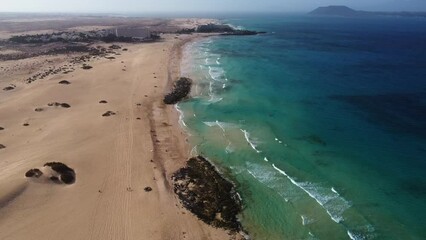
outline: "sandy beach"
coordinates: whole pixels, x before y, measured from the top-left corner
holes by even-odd
[[[0,143],[6,147],[0,150],[0,239],[211,239],[228,239],[237,237],[223,230],[211,227],[199,220],[182,206],[174,193],[170,180],[171,174],[184,165],[189,156],[189,152],[184,133],[177,122],[178,114],[173,106],[166,106],[162,102],[165,93],[169,92],[172,80],[179,77],[180,47],[195,37],[190,35],[176,37],[172,34],[162,36],[164,40],[153,43],[131,44],[120,43],[121,51],[111,59],[99,59],[88,62],[92,69],[82,69],[81,64],[73,66],[73,72],[66,74],[54,74],[28,84],[22,80],[31,76],[35,70],[48,66],[64,65],[69,55],[48,61],[42,58],[2,62],[1,89],[12,84],[16,87],[9,91],[0,91],[0,128]],[[42,167],[45,162],[62,162],[75,170],[76,181],[73,185],[55,184],[47,180],[25,178],[24,174],[29,169]],[[71,107],[49,106],[51,102],[66,103]],[[101,116],[110,110],[116,115]],[[67,80],[70,84],[58,84],[63,80]],[[153,191],[145,191],[148,186]]]

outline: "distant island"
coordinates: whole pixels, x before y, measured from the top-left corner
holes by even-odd
[[[360,11],[352,9],[346,6],[329,6],[325,7],[319,7],[308,14],[314,15],[327,16],[346,16],[351,17],[374,16],[390,16],[411,17],[426,17],[426,12],[404,12],[406,11],[400,12],[382,12],[364,11]]]

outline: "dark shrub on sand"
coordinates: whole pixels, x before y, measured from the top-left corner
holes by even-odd
[[[186,97],[190,93],[192,82],[192,80],[188,78],[182,77],[180,79],[175,82],[172,92],[166,95],[163,100],[165,104],[175,104],[177,103]]]
[[[71,184],[75,182],[75,173],[73,169],[64,164],[60,162],[49,162],[43,165],[46,166],[50,167],[55,171],[60,174],[60,177],[61,181],[67,184]],[[51,176],[52,181],[56,181],[52,179],[52,177]],[[56,179],[59,181],[59,180],[57,177]]]
[[[2,127],[0,127],[0,131],[3,130],[5,129]]]
[[[56,183],[60,183],[59,178],[55,176],[51,176],[50,179],[52,181]]]
[[[101,115],[104,117],[106,117],[111,116],[116,114],[117,113],[110,111],[108,111],[103,114]]]
[[[87,70],[94,68],[93,67],[88,65],[87,65],[85,65],[81,68]]]
[[[67,85],[72,83],[66,80],[63,80],[58,83],[60,84],[62,84]]]
[[[60,176],[61,181],[65,183],[66,184],[71,184],[75,182],[75,177],[74,173],[68,172],[64,172],[66,173],[62,173]]]
[[[67,103],[63,103],[54,102],[46,104],[49,106],[56,106],[56,107],[60,106],[64,108],[68,108],[72,107]]]
[[[44,174],[38,169],[31,169],[29,170],[25,173],[26,178],[27,177],[33,177],[38,178]]]
[[[6,148],[6,146],[2,144],[0,144],[0,149],[2,149]]]
[[[153,190],[152,189],[151,187],[146,187],[144,188],[145,192],[149,192]]]
[[[107,102],[106,100],[102,100],[100,101],[99,102],[99,103],[104,104],[108,103]]]
[[[71,106],[69,104],[65,103],[61,103],[60,106],[64,108],[70,108]]]
[[[10,86],[3,88],[4,91],[9,91],[14,89],[14,87]]]

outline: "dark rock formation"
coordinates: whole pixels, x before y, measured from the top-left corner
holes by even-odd
[[[241,231],[241,225],[237,219],[237,216],[242,209],[240,201],[235,192],[233,184],[226,180],[220,175],[212,164],[208,162],[205,158],[199,156],[190,159],[187,163],[187,166],[179,170],[173,174],[172,178],[174,182],[174,191],[178,196],[185,207],[203,221],[213,226],[227,229],[233,231]]]
[[[426,17],[426,12],[382,12],[362,11],[358,11],[345,6],[329,6],[325,7],[320,7],[316,9],[309,13],[310,14],[314,15],[327,16],[335,16],[356,17],[380,16],[386,16],[409,17]]]
[[[266,32],[260,32],[248,30],[236,29],[230,26],[231,25],[221,24],[207,24],[205,25],[201,25],[197,27],[196,32],[201,33],[220,33],[223,35],[253,35],[262,34]]]
[[[67,184],[71,184],[75,182],[75,173],[73,169],[64,164],[60,162],[49,162],[43,165],[46,167],[46,166],[50,167],[59,174],[60,174],[60,179],[63,183]],[[57,180],[52,179],[53,175],[51,178],[52,182]],[[56,176],[55,178],[59,180]]]
[[[108,111],[103,114],[101,115],[104,117],[113,116],[111,115],[116,115],[116,113],[111,111]]]
[[[175,32],[178,34],[191,34],[195,32],[197,30],[194,28],[185,28],[181,29]]]
[[[11,86],[9,86],[2,89],[5,91],[9,91],[15,89],[15,87]]]
[[[94,68],[93,67],[89,65],[84,65],[83,64],[82,69],[87,70]]]
[[[165,104],[175,104],[177,103],[186,97],[190,93],[192,82],[192,80],[188,78],[182,77],[180,79],[175,82],[172,92],[166,95],[163,100]]]
[[[42,173],[39,169],[35,168],[36,169],[31,169],[26,172],[25,175],[27,177],[33,177],[38,178],[43,175],[43,171]]]
[[[111,45],[107,48],[112,49],[121,49],[121,46],[113,44],[114,45]]]
[[[61,84],[68,85],[72,83],[66,80],[63,80],[58,83]]]
[[[72,107],[67,103],[63,103],[53,102],[52,103],[48,103],[48,106],[52,106],[59,107],[59,106],[64,108],[68,108]]]

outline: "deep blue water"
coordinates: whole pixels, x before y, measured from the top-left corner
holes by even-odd
[[[196,151],[208,157],[236,184],[245,205],[241,220],[253,239],[426,239],[426,19],[385,17],[367,18],[327,18],[298,15],[283,15],[253,16],[224,19],[228,23],[250,29],[268,31],[265,35],[241,37],[215,37],[197,42],[188,47],[182,72],[193,78],[197,85],[194,91],[195,98],[179,105],[185,114],[183,119]]]

